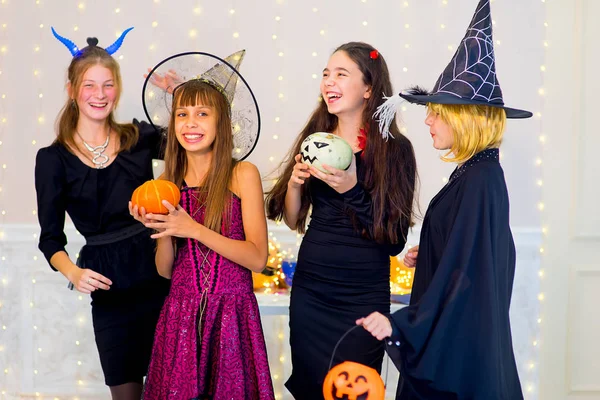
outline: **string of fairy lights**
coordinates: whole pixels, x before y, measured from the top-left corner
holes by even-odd
[[[151,69],[156,63],[156,53],[158,48],[156,34],[157,29],[159,25],[157,18],[158,15],[160,15],[161,8],[158,0],[152,2],[151,8],[152,12],[152,16],[150,24],[152,28],[151,33],[149,37],[150,41],[146,55],[145,59],[146,61],[146,65]],[[158,160],[153,161],[153,166],[155,169],[154,175],[158,176],[161,174],[156,171],[160,164]],[[193,15],[196,17],[201,14],[199,6],[197,6],[194,10],[198,9],[198,12],[193,12]]]
[[[273,104],[275,105],[274,118],[275,127],[271,138],[276,144],[279,140],[279,135],[285,123],[281,118],[283,106],[285,98],[284,92],[286,76],[284,76],[285,66],[285,58],[284,48],[285,44],[282,26],[286,23],[282,21],[281,13],[285,0],[277,0],[273,6],[275,13],[270,22],[272,26],[272,33],[270,38],[266,38],[270,43],[277,56],[275,57],[278,72],[275,79],[275,83],[277,99],[274,99]],[[274,329],[278,331],[277,336],[278,339],[277,348],[279,355],[279,362],[277,365],[277,370],[272,372],[272,378],[274,385],[276,399],[278,400],[282,398],[283,385],[285,373],[285,361],[286,337],[284,328],[287,322],[285,316],[279,316],[274,323]],[[274,285],[279,286],[279,279],[283,279],[281,268],[282,259],[280,250],[281,244],[271,229],[269,231],[269,257],[268,261],[274,268],[277,273],[273,278]],[[272,155],[268,158],[272,165],[279,158]],[[277,148],[276,145],[271,148]],[[267,292],[271,289],[267,288]]]
[[[9,142],[7,133],[13,120],[9,120],[7,111],[9,98],[6,90],[7,86],[7,80],[10,76],[7,69],[7,61],[12,49],[7,45],[9,32],[12,27],[4,17],[1,22],[0,41],[0,154],[0,250],[0,264],[2,293],[6,293],[11,282],[8,276],[9,257],[7,255],[7,245],[2,242],[5,237],[5,233],[2,227],[6,225],[8,211],[5,207],[4,200],[10,192],[6,185],[6,179],[10,170],[9,155],[6,151],[6,146]],[[15,372],[12,363],[14,356],[9,353],[6,345],[8,338],[14,334],[14,326],[6,317],[8,311],[6,299],[0,298],[0,323],[1,327],[0,336],[0,359],[4,362],[0,365],[1,381],[0,392],[4,397],[6,393],[6,384],[11,375]],[[1,0],[0,5],[1,15],[7,15],[3,12],[8,8],[7,1]]]
[[[5,90],[5,86],[7,81],[7,76],[3,71],[6,64],[6,60],[9,54],[9,48],[7,44],[9,27],[8,22],[4,18],[1,22],[1,27],[0,58],[0,83],[2,83],[2,92],[0,95],[0,154],[3,156],[0,159],[0,200],[7,196],[6,192],[6,188],[4,184],[4,179],[7,175],[8,171],[7,155],[2,150],[7,139],[6,134],[8,130],[8,116],[6,112],[7,94]],[[0,227],[5,225],[7,211],[0,202]],[[6,9],[8,6],[6,0],[0,0],[0,9]],[[3,232],[0,233],[3,237]],[[3,261],[1,257],[0,261]]]
[[[541,214],[540,218],[542,235],[541,244],[539,249],[540,257],[540,265],[543,265],[544,247],[545,238],[548,232],[548,226],[545,221],[544,212],[544,205],[542,193],[543,181],[542,177],[543,173],[543,151],[547,138],[544,132],[544,126],[541,112],[537,111],[535,116],[540,122],[539,137],[539,155],[536,159],[535,164],[538,168],[537,177],[535,181],[536,185],[540,188],[540,200],[537,207]],[[540,303],[538,307],[538,315],[536,322],[538,326],[538,330],[537,334],[541,335],[543,317],[542,313],[543,302],[545,298],[545,294],[541,289],[541,282],[539,282],[540,290],[538,295],[538,299]],[[542,84],[538,90],[538,94],[540,97],[540,109],[544,109],[544,99],[546,95],[546,89],[544,88],[545,74],[547,67],[542,63],[539,68],[541,77]],[[539,382],[539,377],[536,373],[536,381],[530,383],[526,390],[532,400],[537,399],[537,395]],[[548,26],[548,22],[544,19],[543,24],[540,28],[543,32],[543,37],[546,38]],[[541,14],[547,16],[546,0],[541,0]],[[534,348],[539,349],[540,345],[539,340],[536,336],[532,342]],[[544,39],[541,44],[543,49],[547,49],[549,45],[548,41]],[[544,270],[540,267],[538,274],[541,281],[544,277]],[[532,361],[528,366],[530,370],[536,370],[536,363]],[[534,355],[539,359],[539,352]]]
[[[37,129],[31,131],[34,136],[30,139],[32,147],[37,148],[37,140],[34,138],[39,137],[41,132],[45,127],[45,118],[43,112],[43,93],[41,89],[41,81],[43,77],[41,69],[37,66],[41,65],[40,59],[42,54],[42,49],[39,43],[41,42],[44,34],[44,23],[39,23],[39,28],[36,35],[37,43],[34,42],[33,49],[33,58],[34,62],[33,81],[35,90],[38,94],[37,101],[35,107],[35,111],[37,115]],[[38,363],[39,359],[43,356],[43,346],[40,342],[38,327],[35,323],[31,326],[33,339],[33,345],[34,353],[33,370],[34,378],[39,374]],[[36,281],[35,271],[31,279],[31,294],[29,306],[34,314],[36,287],[37,279]],[[39,1],[36,1],[35,18],[40,19]],[[36,253],[32,257],[33,263],[37,264],[38,258],[43,258]],[[34,242],[37,238],[37,233],[31,235]],[[31,214],[36,215],[37,212],[34,208]]]
[[[0,280],[1,293],[6,293],[6,289],[8,284],[8,280],[5,274],[8,265],[6,261],[7,245],[3,242],[4,236],[3,226],[5,226],[5,219],[6,211],[4,208],[4,199],[6,198],[5,179],[7,173],[7,169],[5,145],[7,128],[6,117],[7,100],[6,85],[8,76],[5,69],[8,50],[6,43],[8,36],[8,22],[4,19],[5,11],[7,7],[4,0],[0,0],[0,92]],[[7,328],[8,321],[6,319],[7,312],[4,299],[0,295],[0,393],[3,397],[6,395],[8,374],[12,371],[9,362],[11,357],[6,350]]]
[[[526,377],[521,376],[521,382],[526,400],[534,400],[538,398],[537,394],[538,390],[539,378],[537,370],[538,365],[536,361],[539,357],[538,351],[540,344],[538,337],[540,333],[542,321],[541,310],[541,304],[537,306],[538,314],[535,320],[538,327],[536,331],[532,332],[534,336],[530,341],[534,350],[529,360],[522,360],[524,363],[520,369],[521,374],[526,373]],[[542,112],[536,110],[534,117],[538,124],[538,131],[540,132],[538,136],[539,142],[538,154],[534,161],[536,167],[536,173],[534,179],[535,185],[541,189],[543,185],[542,175],[543,157],[543,148],[547,139],[543,132],[541,120],[542,120]],[[542,227],[542,243],[539,248],[540,260],[540,265],[542,264],[541,259],[544,253],[543,238],[547,233],[548,227],[544,225],[543,218],[544,205],[540,189],[539,193],[540,199],[535,206],[541,214],[540,220]],[[542,109],[544,104],[543,101],[546,92],[543,86],[543,77],[547,67],[543,64],[539,66],[542,84],[537,90],[539,98],[538,110]],[[540,303],[544,301],[545,295],[540,289],[537,298]],[[545,6],[546,0],[541,0],[542,5],[541,10],[542,15],[547,15]],[[544,38],[549,24],[544,20],[542,29]],[[544,272],[541,266],[538,272],[540,280],[544,277]],[[497,47],[502,45],[501,39],[496,38],[494,44]],[[543,39],[542,44],[543,48],[547,48],[549,45],[547,41]],[[496,28],[496,20],[492,20],[493,27]],[[501,151],[500,156],[502,160],[503,155]],[[492,4],[496,0],[491,0]],[[540,283],[538,283],[538,288],[540,287]]]

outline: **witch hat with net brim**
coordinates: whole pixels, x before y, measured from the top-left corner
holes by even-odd
[[[380,124],[382,119],[388,119],[391,111],[394,116],[396,107],[402,98],[412,103],[424,105],[428,103],[441,104],[448,104],[481,105],[501,108],[505,110],[507,118],[528,118],[532,116],[532,112],[506,107],[503,100],[502,93],[496,72],[492,32],[492,22],[490,6],[490,0],[480,0],[466,33],[450,62],[438,79],[431,92],[415,87],[390,98],[378,109],[376,116],[380,116]]]
[[[208,84],[220,92],[227,99],[230,109],[234,147],[232,156],[238,160],[243,160],[252,152],[256,145],[259,137],[261,122],[257,101],[247,82],[239,72],[239,68],[244,57],[246,50],[240,50],[223,59],[211,54],[202,52],[190,52],[182,53],[171,56],[157,64],[147,76],[142,89],[142,97],[144,110],[149,120],[157,129],[168,125],[170,118],[173,96],[182,85],[191,80],[198,80]],[[171,93],[158,88],[151,84],[154,74],[164,74],[170,71],[179,78],[178,85]]]
[[[201,75],[197,78],[210,84],[215,84],[227,99],[230,106],[233,102],[239,75],[232,73],[232,68],[236,71],[238,71],[245,54],[245,50],[241,50],[225,58],[226,63],[217,63],[209,70],[201,74]]]

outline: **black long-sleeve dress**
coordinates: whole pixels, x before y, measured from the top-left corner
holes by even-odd
[[[86,245],[81,249],[77,264],[82,268],[92,269],[110,279],[113,283],[109,290],[97,290],[92,293],[92,315],[95,337],[107,386],[114,386],[130,382],[140,382],[147,370],[156,323],[161,308],[168,291],[168,281],[158,275],[154,259],[155,242],[150,237],[150,231],[131,217],[128,210],[128,203],[134,189],[152,177],[152,158],[158,158],[163,135],[146,123],[134,121],[139,129],[139,141],[131,150],[119,153],[113,163],[102,169],[95,169],[88,166],[61,144],[55,143],[39,150],[36,158],[35,175],[39,221],[41,228],[39,247],[48,261],[57,252],[64,251],[67,241],[64,231],[65,213],[68,213],[76,228],[86,238]]]
[[[312,210],[310,224],[301,244],[291,292],[290,309],[290,340],[293,372],[285,385],[296,400],[317,400],[323,398],[322,387],[335,344],[348,329],[354,326],[356,320],[373,312],[390,313],[390,256],[402,251],[408,229],[408,221],[404,221],[398,232],[400,242],[393,245],[383,245],[362,236],[363,228],[371,229],[373,222],[371,197],[361,184],[364,177],[364,168],[359,152],[356,157],[358,184],[346,193],[340,194],[323,182],[315,178],[310,178],[307,183],[311,194]],[[383,344],[362,329],[353,331],[341,343],[336,352],[333,365],[346,361],[356,361],[380,370],[384,352]],[[354,226],[352,214],[358,221],[358,231]]]
[[[514,244],[509,224],[509,199],[497,149],[488,149],[481,152],[453,172],[447,184],[432,200],[426,213],[422,228],[414,282],[410,305],[391,315],[393,333],[388,352],[401,372],[396,399],[407,400],[433,399],[444,400],[517,400],[523,398],[512,346],[509,311],[516,261]]]

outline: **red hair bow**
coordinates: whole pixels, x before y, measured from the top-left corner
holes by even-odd
[[[370,58],[373,59],[377,59],[379,56],[379,52],[376,50],[372,50],[370,53]]]

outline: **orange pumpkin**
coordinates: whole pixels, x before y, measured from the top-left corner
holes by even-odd
[[[333,367],[326,376],[323,385],[323,393],[325,400],[383,400],[385,395],[385,389],[384,384],[378,372],[374,369],[359,363],[346,361]]]
[[[131,201],[134,206],[137,204],[138,208],[144,207],[147,213],[162,214],[167,214],[168,212],[167,208],[162,204],[162,200],[167,200],[171,205],[178,206],[180,199],[180,191],[174,183],[166,180],[159,179],[157,180],[151,180],[146,182],[137,188],[133,193]]]

